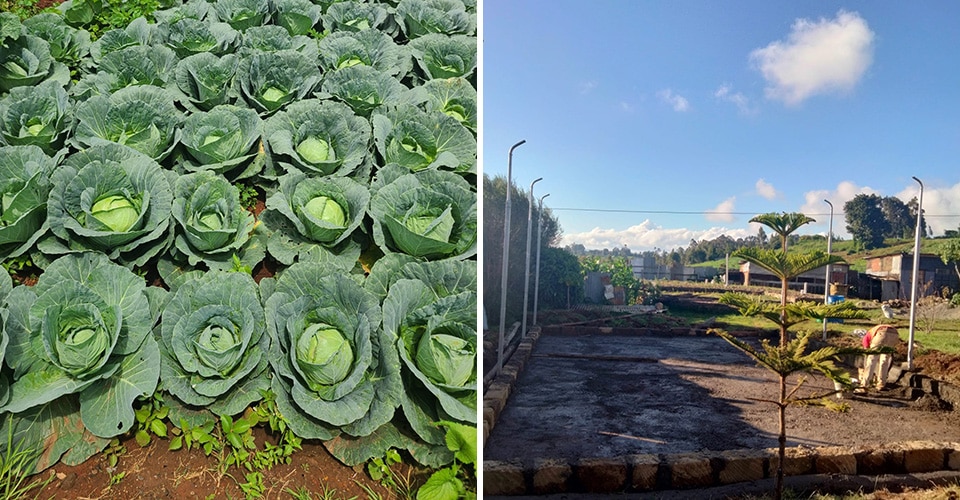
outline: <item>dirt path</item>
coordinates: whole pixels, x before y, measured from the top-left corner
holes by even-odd
[[[674,453],[776,447],[777,422],[775,406],[750,399],[776,398],[775,375],[755,365],[748,357],[717,337],[692,337],[556,336],[543,335],[484,448],[484,460],[530,460],[541,458],[609,457],[639,453]],[[849,400],[850,410],[842,414],[818,407],[788,409],[788,446],[854,446],[914,440],[960,441],[960,414],[943,411],[923,411],[891,390]],[[832,382],[812,376],[803,387],[811,391],[832,391]]]

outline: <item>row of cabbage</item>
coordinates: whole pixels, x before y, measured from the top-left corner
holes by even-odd
[[[460,0],[402,0],[390,3],[230,0],[190,0],[92,40],[82,27],[90,2],[64,3],[61,14],[45,13],[23,21],[0,12],[0,255],[5,260],[29,257],[42,271],[36,286],[13,286],[7,275],[0,279],[0,416],[16,435],[44,448],[37,470],[57,462],[80,463],[132,428],[136,401],[161,390],[175,424],[239,414],[270,390],[293,431],[302,438],[321,440],[344,463],[357,464],[394,448],[407,449],[419,462],[436,467],[452,461],[439,421],[476,425],[476,13]],[[256,217],[242,205],[240,190],[251,186],[265,197],[265,210]],[[255,282],[249,273],[270,261],[277,275]],[[146,284],[155,269],[165,288]]]

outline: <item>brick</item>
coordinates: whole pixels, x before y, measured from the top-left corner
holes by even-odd
[[[568,490],[568,482],[573,473],[573,469],[567,461],[556,459],[540,459],[535,462],[535,470],[533,474],[533,495],[539,495],[561,493],[566,493]]]
[[[950,470],[960,470],[960,451],[954,449],[947,451],[947,468]]]
[[[681,454],[672,456],[669,461],[671,474],[671,486],[674,488],[694,488],[713,485],[713,472],[710,457],[702,454]]]
[[[495,461],[484,461],[483,466],[483,486],[485,495],[521,495],[527,493],[526,488],[526,484],[522,467],[514,463]]]
[[[857,474],[857,460],[852,450],[842,447],[820,448],[815,456],[815,469],[818,474],[838,474],[853,475]]]
[[[800,448],[787,448],[785,451],[785,458],[783,466],[784,474],[786,476],[806,475],[814,472],[814,456],[809,450]],[[768,477],[775,477],[779,461],[778,450],[775,448],[771,448],[766,451],[770,454],[768,474]]]
[[[721,453],[722,465],[719,474],[719,480],[721,484],[729,484],[741,482],[753,481],[763,479],[764,475],[764,465],[766,458],[766,453],[748,450],[735,450]]]
[[[855,454],[857,461],[857,470],[860,475],[877,475],[890,473],[894,472],[894,462],[893,457],[894,453],[892,450],[876,449],[864,450]]]
[[[639,454],[626,457],[627,462],[632,466],[632,470],[630,486],[633,490],[642,491],[647,491],[657,489],[657,477],[660,464],[660,460],[658,456],[649,454]]]
[[[626,460],[620,458],[582,458],[576,465],[575,473],[583,492],[598,493],[609,493],[622,491],[626,488],[627,472]]]

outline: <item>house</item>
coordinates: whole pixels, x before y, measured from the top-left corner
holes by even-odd
[[[893,300],[911,300],[913,261],[913,253],[898,252],[875,256],[867,259],[865,274],[870,278],[880,283],[880,297],[864,297],[878,299],[882,301]],[[952,266],[943,263],[938,255],[920,253],[918,269],[918,293],[920,297],[939,293],[945,286],[955,291],[960,289],[960,280]]]
[[[675,265],[669,266],[657,264],[655,259],[650,256],[635,256],[630,261],[634,277],[639,280],[655,280],[662,279],[688,281],[703,281],[712,279],[720,274],[717,268],[705,266],[693,266]]]
[[[812,294],[824,294],[826,285],[826,267],[820,267],[792,279],[789,283],[790,289]],[[740,270],[744,278],[743,285],[781,287],[780,279],[761,267],[745,261],[740,264]],[[839,289],[844,289],[848,285],[847,278],[850,267],[848,263],[831,264],[831,271],[830,284],[838,285]],[[846,295],[844,292],[837,295]]]

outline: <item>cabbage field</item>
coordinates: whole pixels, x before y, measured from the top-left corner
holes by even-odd
[[[29,469],[39,472],[59,462],[78,465],[104,450],[112,438],[135,433],[140,441],[166,436],[172,448],[205,446],[197,431],[218,426],[223,436],[239,420],[268,428],[293,449],[300,440],[318,440],[344,465],[362,464],[400,451],[422,465],[441,471],[420,492],[438,498],[467,494],[457,472],[476,458],[477,47],[475,2],[456,0],[343,1],[321,0],[232,0],[169,2],[151,15],[93,37],[86,28],[103,4],[98,0],[71,0],[58,8],[23,20],[8,12],[0,13],[0,258],[10,273],[0,273],[0,451],[35,449]],[[241,433],[223,445],[235,452],[253,451]]]

